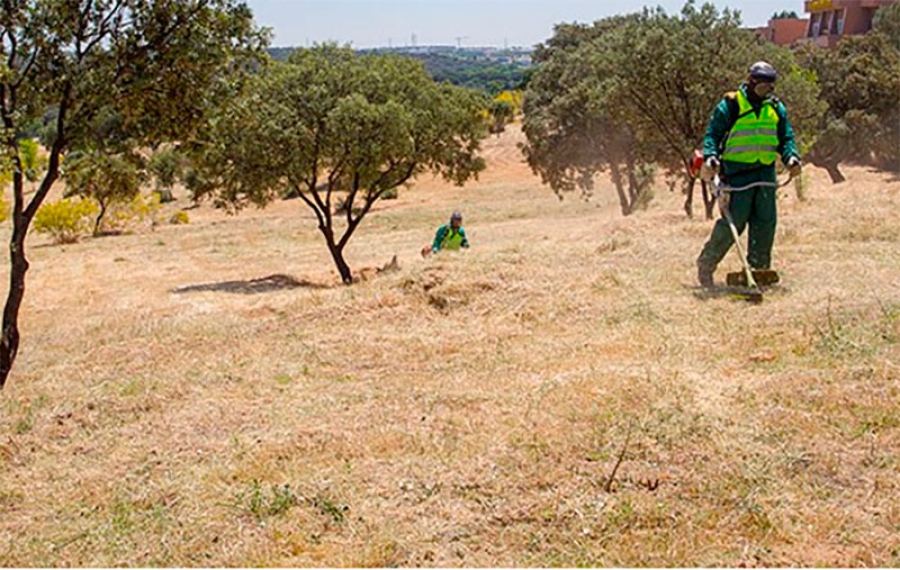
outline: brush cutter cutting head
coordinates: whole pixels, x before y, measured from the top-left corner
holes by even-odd
[[[764,300],[762,291],[755,290],[754,291],[750,291],[741,294],[744,299],[752,304],[761,304]]]
[[[780,276],[775,270],[752,270],[752,275],[757,285],[761,287],[766,287],[780,283]],[[726,282],[728,286],[737,287],[748,287],[749,283],[745,272],[733,272],[726,275]]]
[[[761,304],[764,299],[763,294],[761,290],[747,287],[748,288],[734,288],[728,291],[728,296],[734,299],[748,302],[752,304]]]

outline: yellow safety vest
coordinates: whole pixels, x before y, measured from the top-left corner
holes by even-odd
[[[775,163],[778,157],[778,125],[780,118],[776,110],[774,101],[768,100],[764,101],[758,116],[745,94],[740,89],[736,94],[736,98],[739,105],[739,115],[728,136],[722,158],[726,161],[748,164],[759,162],[766,165],[771,165]]]
[[[448,227],[447,233],[441,245],[441,250],[460,250],[462,243],[462,236],[459,232]]]

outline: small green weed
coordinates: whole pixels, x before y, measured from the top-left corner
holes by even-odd
[[[875,354],[882,345],[900,342],[900,308],[894,305],[880,304],[880,314],[871,315],[869,311],[833,311],[829,301],[823,323],[816,325],[817,337],[813,343],[816,350],[821,353],[828,354],[840,359],[871,356]]]
[[[345,513],[349,510],[349,506],[337,504],[331,500],[321,495],[318,495],[311,500],[311,504],[324,515],[330,516],[333,522],[337,524],[342,524],[345,520]]]
[[[33,401],[23,406],[19,405],[17,406],[23,415],[17,419],[13,427],[15,434],[22,435],[28,433],[34,428],[35,422],[35,412],[46,404],[48,399],[46,395],[41,395]]]
[[[249,514],[258,521],[268,518],[284,514],[299,502],[297,495],[288,484],[282,485],[272,485],[268,491],[263,487],[259,480],[254,479],[250,484],[248,490],[239,492],[234,498],[233,505],[238,510]]]

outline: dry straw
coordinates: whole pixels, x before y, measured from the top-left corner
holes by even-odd
[[[0,405],[0,565],[13,566],[900,566],[898,341],[900,337],[899,182],[864,169],[848,168],[849,182],[837,187],[812,169],[804,203],[785,193],[775,255],[785,281],[760,307],[697,293],[692,265],[711,224],[679,215],[681,197],[659,188],[649,210],[621,219],[609,184],[601,178],[595,202],[559,201],[531,175],[516,153],[521,132],[489,140],[489,168],[479,182],[459,190],[427,177],[375,209],[351,244],[347,260],[369,278],[351,287],[340,286],[314,222],[295,200],[230,218],[205,206],[191,212],[191,224],[53,248],[31,236],[32,268],[23,316],[23,349]],[[423,260],[417,253],[453,209],[463,210],[472,250]],[[377,273],[396,254],[400,269]],[[736,258],[727,257],[723,270],[739,269]]]

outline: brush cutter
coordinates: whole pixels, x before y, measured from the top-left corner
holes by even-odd
[[[735,273],[729,273],[726,278],[727,286],[747,288],[737,295],[752,303],[761,303],[763,299],[761,287],[775,284],[780,281],[778,273],[773,270],[752,270],[743,251],[739,234],[728,207],[722,207],[722,212],[729,226],[739,255],[740,255],[743,271]],[[716,195],[720,196],[724,193],[732,193],[750,190],[751,188],[766,187],[781,188],[790,183],[793,176],[783,183],[759,182],[753,183],[743,187],[733,188],[722,184],[720,177],[716,176]]]
[[[722,211],[728,223],[734,239],[735,245],[740,256],[743,267],[743,275],[746,282],[742,287],[746,287],[748,289],[737,294],[740,297],[752,303],[757,304],[763,302],[763,295],[755,279],[753,272],[750,267],[743,252],[738,231],[728,208],[724,207]],[[733,286],[730,279],[728,279],[728,285]]]

